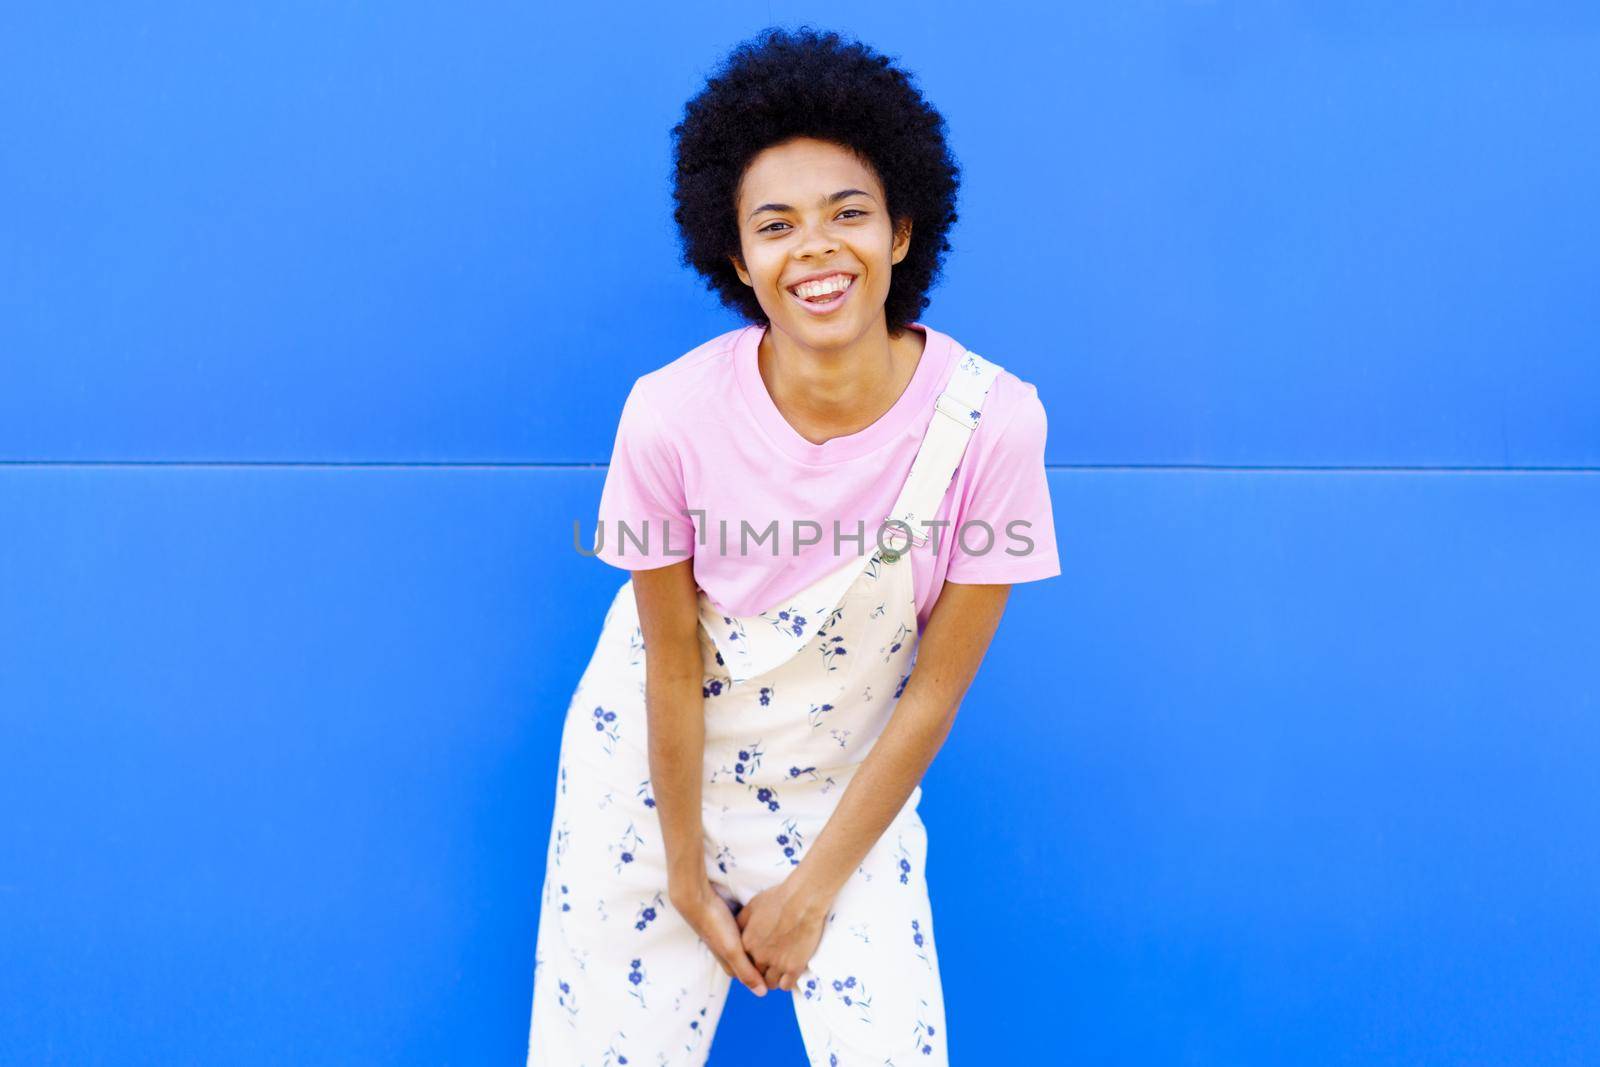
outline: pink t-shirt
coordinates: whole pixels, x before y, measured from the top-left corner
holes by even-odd
[[[721,334],[635,381],[624,404],[599,507],[598,558],[627,570],[650,569],[692,558],[695,582],[724,614],[747,615],[766,610],[875,547],[878,525],[889,516],[962,349],[952,338],[920,323],[912,324],[926,335],[925,348],[910,383],[888,412],[863,430],[815,444],[800,435],[779,412],[760,375],[756,354],[765,326],[750,325]],[[971,584],[1027,582],[1060,574],[1045,467],[1046,415],[1034,386],[1003,369],[992,385],[961,463],[935,517],[951,525],[930,530],[929,543],[911,550],[919,625],[925,626],[943,581]]]

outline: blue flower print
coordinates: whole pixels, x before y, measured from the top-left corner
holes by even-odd
[[[816,978],[812,977],[805,980],[802,991],[804,999],[813,999],[817,995],[817,982]]]
[[[803,635],[806,621],[805,616],[791,608],[784,610],[780,610],[775,617],[769,617],[766,612],[760,613],[764,617],[768,617],[772,625],[779,630],[789,632],[797,637]]]
[[[629,994],[639,1001],[641,1007],[647,1006],[643,993],[644,988],[649,984],[641,959],[635,958],[630,961],[630,970],[626,979],[630,985]]]
[[[925,937],[918,920],[912,918],[911,925],[913,933],[912,939],[916,950],[917,957],[923,961],[927,967],[932,968],[933,964],[925,948]]]
[[[759,702],[761,706],[769,706],[772,693],[772,687],[768,686],[764,686],[759,689]]]
[[[600,733],[604,750],[609,755],[614,754],[614,747],[620,735],[616,726],[617,714],[614,710],[606,709],[597,705],[593,712],[593,719],[595,730]]]
[[[653,808],[657,805],[654,798],[650,779],[647,778],[641,782],[636,793],[646,808]]]
[[[900,651],[906,641],[912,634],[911,628],[902,623],[897,626],[896,631],[889,644],[880,648],[884,663],[890,662],[894,655]]]
[[[710,775],[710,781],[714,783],[731,776],[735,781],[748,786],[750,783],[747,777],[754,774],[760,767],[763,753],[758,740],[738,750],[731,768],[725,764]]]
[[[743,622],[739,619],[723,615],[721,617],[726,628],[726,640],[731,644],[745,640],[745,634]],[[720,666],[723,662],[719,652],[717,661]]]
[[[702,691],[703,697],[708,699],[722,694],[725,688],[723,682],[720,678],[714,677],[703,683]]]
[[[827,713],[835,707],[830,703],[819,704],[813,704],[808,711],[808,719],[812,728],[817,728],[825,724]]]
[[[851,975],[842,980],[834,979],[832,983],[835,999],[847,1006],[853,1008],[862,1022],[871,1023],[871,1000],[864,982],[859,982],[855,976]]]
[[[776,834],[775,841],[783,855],[776,863],[780,866],[797,866],[800,862],[800,853],[804,843],[803,838],[794,819],[784,820],[782,832]]]
[[[706,1036],[705,1019],[709,1010],[703,1007],[698,1010],[698,1016],[690,1018],[688,1024],[688,1039],[684,1045],[685,1052],[693,1053]],[[668,1058],[663,1054],[660,1063],[668,1063]],[[675,1005],[675,1011],[679,1007]]]
[[[635,861],[637,851],[645,844],[644,840],[630,821],[622,837],[618,843],[609,847],[616,857],[614,867],[615,871],[620,874],[624,866]]]
[[[646,930],[649,924],[655,920],[660,912],[664,907],[663,895],[658,892],[652,900],[640,906],[636,913],[635,929],[641,931]]]
[[[909,853],[905,846],[903,836],[897,836],[897,857],[898,879],[902,885],[909,884],[909,877],[912,867],[909,858]]]
[[[833,671],[837,669],[837,665],[832,661],[838,657],[847,656],[847,650],[843,643],[843,637],[839,635],[832,635],[825,639],[819,646],[826,670]]]
[[[565,884],[560,884],[560,891],[563,897],[560,911],[567,912],[571,911],[571,904],[566,898],[569,893],[569,887]]]
[[[919,1012],[915,1031],[920,1052],[925,1055],[931,1055],[933,1051],[932,1040],[937,1030],[933,1025],[926,1023]],[[923,1013],[927,1010],[929,1002],[925,999],[921,999]]]
[[[906,675],[902,676],[893,695],[896,700],[901,696],[910,677],[909,671]]]
[[[558,978],[558,987],[560,991],[558,998],[558,1005],[566,1011],[566,1020],[570,1026],[576,1027],[575,1017],[579,1011],[577,999],[570,986],[565,980]]]
[[[627,1057],[617,1050],[615,1040],[605,1051],[601,1067],[625,1067],[629,1062]],[[619,1032],[616,1038],[621,1039],[624,1035]]]
[[[761,787],[756,790],[756,797],[758,801],[766,805],[769,810],[775,811],[779,809],[779,803],[775,796],[775,792],[769,787]]]
[[[570,844],[570,831],[564,819],[555,831],[554,855],[554,865],[560,867]]]
[[[717,866],[720,871],[725,874],[729,872],[729,868],[737,866],[731,850],[728,846],[724,845],[719,850],[716,857]]]
[[[811,766],[802,768],[797,766],[790,766],[787,776],[791,779],[797,779],[805,775],[809,780],[813,781],[817,780],[816,766]]]

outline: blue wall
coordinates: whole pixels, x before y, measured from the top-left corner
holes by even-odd
[[[1582,3],[1282,4],[1121,2],[1013,7],[884,2],[830,23],[902,58],[947,117],[966,174],[953,257],[925,320],[1037,384],[1051,418],[1049,457],[1064,575],[1016,589],[994,647],[924,788],[938,934],[956,1062],[1252,1065],[1593,1063],[1600,1059],[1600,790],[1600,301],[1600,9]],[[0,1064],[520,1064],[560,719],[621,573],[572,551],[572,520],[592,521],[620,405],[633,378],[735,323],[677,263],[667,189],[668,129],[717,56],[765,24],[818,16],[799,5],[290,5],[15,6],[0,15],[0,965]],[[803,1062],[787,995],[758,1000],[735,986],[711,1063]]]

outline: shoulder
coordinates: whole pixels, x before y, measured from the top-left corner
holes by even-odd
[[[736,343],[748,327],[739,327],[710,338],[664,364],[636,378],[625,402],[623,421],[647,425],[651,433],[664,443],[676,443],[708,428],[708,416],[725,410],[737,387],[733,362]]]
[[[706,412],[719,410],[727,393],[734,385],[732,360],[735,344],[744,328],[737,328],[709,339],[660,366],[638,376],[631,385],[623,410],[623,421],[670,439],[677,433],[693,430],[696,415],[703,420]]]
[[[995,437],[1002,437],[1010,441],[1043,441],[1047,428],[1047,415],[1035,385],[1002,368],[991,387],[980,422],[980,429],[987,425]]]
[[[1045,409],[1034,384],[1007,368],[1005,359],[984,352],[967,349],[952,340],[955,348],[952,370],[958,365],[963,352],[969,351],[997,365],[998,372],[987,393],[970,446],[981,455],[997,451],[1013,454],[1042,453],[1048,426]]]

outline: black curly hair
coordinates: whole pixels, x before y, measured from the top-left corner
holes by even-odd
[[[833,32],[803,26],[793,32],[773,26],[736,46],[685,107],[683,120],[673,127],[674,218],[679,228],[683,263],[697,271],[726,305],[752,323],[769,323],[752,289],[741,282],[729,260],[741,252],[735,200],[739,183],[751,160],[765,148],[799,137],[815,138],[847,147],[875,171],[885,190],[889,217],[897,222],[909,217],[913,229],[909,251],[893,271],[884,311],[889,331],[897,336],[921,315],[950,245],[946,235],[957,218],[955,204],[961,169],[946,144],[945,121],[891,58]]]

